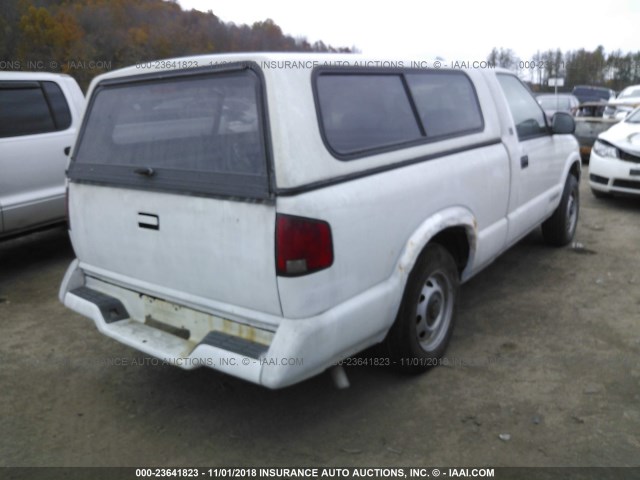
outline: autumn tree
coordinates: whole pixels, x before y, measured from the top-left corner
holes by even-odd
[[[174,1],[152,0],[1,0],[0,5],[0,54],[4,60],[18,60],[25,66],[38,65],[42,69],[72,74],[84,88],[94,76],[105,71],[151,60],[190,55],[238,51],[270,50],[275,51],[296,51],[349,52],[353,50],[345,47],[335,48],[320,41],[310,44],[306,39],[289,36],[271,19],[255,23],[251,26],[222,22],[213,12],[185,11]]]

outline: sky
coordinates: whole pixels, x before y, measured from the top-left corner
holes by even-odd
[[[603,45],[606,52],[617,50],[636,52],[640,50],[640,0],[602,0],[597,3],[571,0],[539,0],[528,2],[488,0],[471,1],[449,0],[398,0],[379,2],[356,0],[320,0],[314,2],[283,0],[177,0],[183,9],[210,10],[223,21],[249,25],[270,18],[281,27],[284,33],[294,37],[303,36],[311,43],[319,39],[333,46],[357,47],[362,53],[372,56],[429,59],[439,56],[449,61],[484,61],[493,47],[511,48],[521,60],[529,60],[535,52],[559,48],[563,51],[581,49],[593,50],[599,45]]]

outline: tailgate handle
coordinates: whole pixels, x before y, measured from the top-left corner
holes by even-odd
[[[138,227],[142,228],[154,230],[159,230],[159,219],[158,215],[146,213],[138,213]]]
[[[529,160],[528,155],[525,155],[520,158],[521,163],[521,168],[527,168],[529,164]]]

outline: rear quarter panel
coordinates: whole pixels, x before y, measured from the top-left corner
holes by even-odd
[[[335,261],[330,269],[303,277],[290,278],[278,277],[278,285],[283,313],[288,318],[302,318],[318,314],[384,282],[399,282],[395,298],[400,299],[406,278],[412,266],[400,261],[407,249],[415,252],[411,257],[414,261],[431,236],[438,233],[437,229],[426,229],[427,235],[415,235],[427,221],[434,221],[443,227],[459,225],[470,228],[473,243],[479,237],[478,248],[474,249],[469,270],[488,262],[504,247],[506,228],[505,218],[509,192],[509,171],[508,158],[504,148],[500,143],[458,153],[319,189],[295,196],[278,198],[276,209],[280,212],[328,220],[332,229]],[[446,213],[464,211],[472,220],[465,222],[460,213]]]
[[[504,246],[506,239],[506,217],[509,198],[510,168],[507,152],[501,142],[501,124],[485,76],[479,71],[467,71],[475,87],[484,118],[484,131],[346,161],[338,160],[330,154],[321,137],[311,86],[311,71],[303,70],[290,75],[275,70],[265,72],[272,129],[274,159],[278,191],[286,193],[277,198],[277,211],[329,221],[332,229],[335,261],[331,268],[308,276],[292,278],[278,277],[278,283],[283,315],[290,318],[302,318],[316,315],[385,282],[396,282],[395,296],[398,303],[413,264],[406,265],[407,251],[414,252],[409,257],[414,261],[431,237],[438,232],[431,226],[425,227],[426,222],[448,226],[460,225],[469,227],[473,251],[464,278],[491,261]],[[376,168],[386,169],[400,163],[428,157],[432,159],[364,176],[358,175]],[[465,211],[471,220],[465,225],[459,217],[451,219],[441,213]],[[354,177],[352,180],[322,186],[324,182]],[[312,190],[287,196],[305,186],[312,186]]]

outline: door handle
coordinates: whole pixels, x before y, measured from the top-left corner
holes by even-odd
[[[528,155],[523,155],[520,160],[521,164],[521,168],[527,168],[529,164],[529,160]]]
[[[138,226],[141,228],[153,230],[159,230],[159,216],[154,214],[138,212]]]

